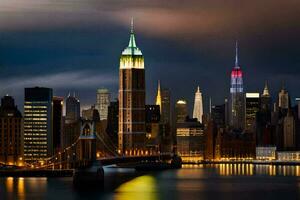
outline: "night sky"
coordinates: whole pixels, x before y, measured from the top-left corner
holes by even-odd
[[[170,88],[173,102],[179,98],[187,98],[191,110],[193,104],[194,93],[198,84],[203,92],[206,110],[209,95],[213,100],[213,104],[221,104],[229,93],[230,75],[231,70],[234,65],[235,40],[239,40],[240,52],[240,64],[244,73],[244,87],[246,92],[262,92],[265,79],[269,82],[270,90],[275,100],[283,82],[293,98],[300,96],[299,86],[300,82],[300,0],[253,0],[249,1],[233,0],[220,1],[206,0],[86,0],[0,0],[0,96],[7,94],[14,96],[19,107],[23,107],[24,87],[42,86],[47,87],[53,87],[55,95],[66,96],[69,91],[75,91],[85,107],[95,102],[97,88],[106,87],[112,91],[113,97],[117,97],[119,58],[122,51],[128,44],[130,28],[130,18],[134,17],[137,44],[145,56],[147,103],[154,103],[157,82],[160,78],[163,87]]]

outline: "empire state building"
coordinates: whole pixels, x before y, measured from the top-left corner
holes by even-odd
[[[131,155],[138,154],[145,149],[145,141],[146,137],[145,128],[145,81],[144,58],[141,51],[137,46],[135,41],[135,37],[133,27],[133,20],[131,26],[130,38],[128,46],[123,51],[120,59],[119,80],[119,130],[118,134],[119,152],[122,153]]]
[[[236,41],[236,50],[235,65],[231,73],[231,85],[230,89],[231,99],[230,123],[231,127],[234,129],[239,130],[243,130],[245,125],[245,106],[244,102],[243,81],[243,74],[238,62],[238,44]]]

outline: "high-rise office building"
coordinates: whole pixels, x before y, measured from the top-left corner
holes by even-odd
[[[225,104],[221,104],[223,105],[213,105],[211,108],[211,118],[214,123],[215,124],[217,128],[221,128],[225,127]]]
[[[158,105],[160,106],[161,122],[165,124],[169,124],[171,122],[170,103],[170,92],[169,90],[165,88],[161,88],[161,85],[159,80],[158,84],[158,88],[156,98],[156,105]]]
[[[110,104],[110,94],[108,90],[103,88],[97,90],[97,97],[96,108],[98,111],[100,115],[100,119],[102,120],[106,120],[108,115],[108,107]]]
[[[119,146],[119,151],[124,153],[132,154],[130,153],[136,152],[145,148],[145,141],[146,137],[145,128],[145,78],[144,59],[143,55],[141,51],[137,46],[135,41],[135,37],[133,29],[133,22],[132,25],[128,47],[123,50],[120,60],[119,81],[119,132],[118,136]],[[133,151],[135,149],[138,151]]]
[[[268,85],[266,81],[263,92],[261,96],[261,110],[262,110],[270,112],[271,110],[271,94],[270,96]]]
[[[246,121],[245,128],[246,130],[252,133],[254,133],[256,129],[256,115],[260,108],[260,94],[258,93],[246,93],[246,118],[245,123]]]
[[[83,110],[82,111],[82,119],[87,120],[98,122],[100,121],[100,116],[98,110],[94,107],[96,106],[91,106],[91,108]]]
[[[285,150],[294,150],[295,146],[296,148],[296,143],[295,128],[296,130],[295,123],[295,119],[291,110],[289,108],[287,115],[284,117],[283,122],[283,146]]]
[[[236,41],[236,50],[235,65],[231,73],[231,84],[230,91],[231,97],[230,124],[234,130],[235,129],[240,130],[244,128],[245,122],[245,108],[244,101],[243,82],[243,74],[238,62],[238,44]]]
[[[63,122],[63,101],[64,101],[63,97],[54,96],[53,99],[53,147],[55,152],[59,152],[62,147],[62,140]]]
[[[0,162],[3,163],[13,165],[19,165],[23,163],[23,143],[22,122],[22,117],[21,113],[18,109],[14,102],[14,99],[10,96],[5,96],[1,99],[0,116]]]
[[[201,123],[202,123],[203,109],[202,92],[201,94],[200,89],[198,85],[197,90],[195,94],[194,106],[193,113],[193,118],[197,118],[197,120]]]
[[[52,89],[49,88],[36,87],[32,88],[25,88],[24,113],[24,157],[25,161],[30,162],[41,160],[53,155],[53,136],[52,121],[53,117],[52,104],[52,97],[53,99]]]
[[[106,132],[111,139],[115,145],[116,147],[118,143],[118,127],[119,109],[119,102],[117,101],[112,101],[111,100],[110,105],[108,108],[108,114],[107,123]]]
[[[176,123],[183,123],[186,119],[188,116],[188,108],[187,101],[183,99],[181,99],[177,101],[175,107]]]
[[[278,95],[278,107],[282,109],[289,109],[289,95],[287,91],[283,86],[282,88]]]
[[[66,123],[70,123],[78,121],[80,118],[80,103],[79,99],[75,97],[75,95],[72,96],[69,94],[66,100],[66,112],[65,121]]]

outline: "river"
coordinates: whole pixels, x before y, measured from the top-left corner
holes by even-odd
[[[137,172],[132,169],[126,169],[111,167],[105,167],[105,181],[104,186],[95,188],[85,185],[78,188],[73,188],[72,178],[0,178],[0,199],[18,199],[23,200],[27,199],[32,200],[39,199],[62,200],[77,199],[92,199],[141,200],[158,200],[156,199],[174,200],[178,199],[183,200],[204,200],[208,199],[212,200],[219,199],[225,200],[238,199],[260,200],[273,199],[282,199],[286,200],[293,199],[300,199],[300,166],[279,166],[263,165],[241,164],[220,164],[216,165],[184,165],[182,169],[164,171],[152,173],[145,173]]]

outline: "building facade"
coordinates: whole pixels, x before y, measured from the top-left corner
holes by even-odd
[[[100,115],[100,119],[102,120],[106,120],[108,115],[108,108],[110,104],[110,94],[108,89],[101,88],[103,89],[97,89],[97,97],[96,108],[98,111]]]
[[[236,42],[236,54],[235,65],[231,73],[231,80],[230,95],[231,99],[230,106],[231,106],[230,113],[230,126],[234,129],[240,129],[238,130],[244,129],[245,121],[245,106],[244,101],[243,82],[243,74],[238,62],[238,46]]]
[[[199,87],[198,85],[197,90],[195,94],[194,106],[193,113],[193,118],[197,118],[200,123],[202,123],[203,109],[202,93],[201,92]]]
[[[145,79],[144,58],[142,53],[140,49],[136,45],[134,32],[132,27],[130,35],[130,40],[127,48],[123,50],[120,60],[119,79],[119,131],[118,135],[119,147],[119,152],[127,154],[134,154],[141,151],[145,148],[146,131],[145,130]]]
[[[53,98],[53,146],[54,152],[59,152],[62,148],[62,141],[63,123],[63,109],[64,101],[63,97],[59,97],[55,96]]]
[[[80,103],[79,99],[75,97],[75,95],[72,96],[69,94],[66,100],[66,108],[65,123],[70,123],[75,122],[79,120],[80,120]]]
[[[250,132],[255,133],[256,129],[256,116],[260,109],[260,94],[258,93],[246,93],[246,105],[245,126],[246,131]]]
[[[177,101],[175,107],[176,123],[181,123],[185,122],[185,121],[188,116],[188,108],[187,101],[183,99],[181,99]]]
[[[33,87],[35,88],[25,88],[24,113],[24,158],[26,162],[33,162],[41,160],[53,155],[53,128],[52,123],[53,115],[52,104],[52,100],[53,96],[51,88]]]
[[[22,129],[23,125],[23,121],[21,113],[18,109],[14,102],[14,99],[10,96],[5,96],[1,99],[0,116],[0,162],[5,164],[12,165],[23,165],[23,133]]]

